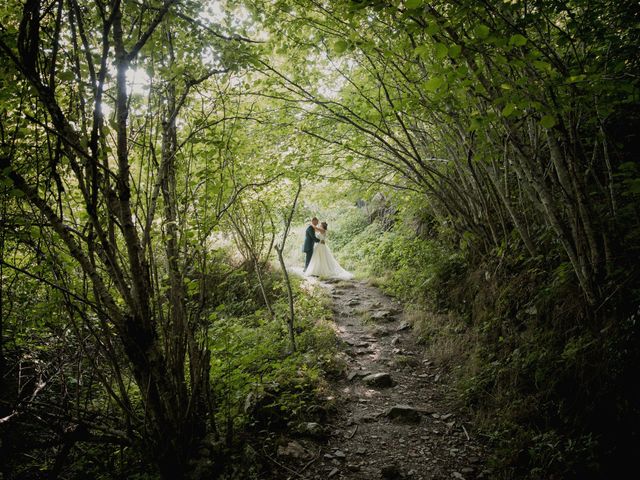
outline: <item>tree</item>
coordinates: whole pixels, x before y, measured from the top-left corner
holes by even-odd
[[[201,193],[194,190],[180,191],[178,180],[193,181],[192,165],[184,145],[194,146],[194,135],[225,120],[224,116],[215,118],[194,118],[192,131],[181,140],[177,126],[180,113],[195,87],[240,65],[243,38],[226,35],[192,21],[195,6],[179,5],[173,0],[160,3],[126,4],[119,1],[89,3],[56,1],[51,9],[39,0],[28,0],[20,10],[17,3],[5,6],[0,51],[9,68],[3,73],[3,83],[17,93],[20,104],[5,105],[9,110],[2,123],[3,141],[0,168],[3,182],[34,211],[33,227],[54,242],[58,250],[45,258],[54,272],[82,279],[68,284],[59,279],[49,285],[67,293],[70,304],[79,301],[90,308],[81,319],[94,337],[94,344],[112,364],[110,375],[100,377],[105,389],[119,407],[130,430],[122,439],[141,446],[143,454],[154,461],[165,478],[180,478],[189,472],[199,441],[216,426],[212,422],[215,407],[210,396],[209,353],[202,321],[191,316],[186,289],[189,251],[193,247],[186,210]],[[218,221],[235,197],[223,167],[219,171],[222,182],[216,190],[221,202],[206,222]],[[148,76],[146,100],[131,82],[130,74]],[[196,53],[205,45],[223,52],[211,61]],[[113,347],[113,341],[121,346],[126,362]],[[127,388],[129,374],[138,388]],[[112,375],[117,376],[117,388],[112,388]],[[218,116],[216,107],[208,115]],[[176,43],[182,58],[177,60]]]

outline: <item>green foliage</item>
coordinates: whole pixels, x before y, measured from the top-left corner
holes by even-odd
[[[294,353],[290,352],[285,321],[288,306],[283,298],[274,304],[276,319],[266,316],[263,310],[239,317],[228,316],[222,313],[212,313],[209,334],[212,355],[211,372],[215,395],[220,401],[217,417],[219,425],[225,426],[227,436],[234,432],[249,429],[265,432],[276,432],[314,417],[319,405],[324,376],[339,367],[335,362],[335,337],[327,322],[330,313],[319,293],[302,292],[296,281],[295,290],[297,321],[295,326],[298,350]],[[277,289],[285,288],[281,284]]]
[[[350,243],[368,227],[369,221],[366,215],[361,211],[357,209],[337,208],[335,204],[330,208],[335,209],[333,213],[336,218],[331,225],[330,240],[331,248],[339,252],[346,244]],[[336,209],[339,213],[336,217]]]
[[[27,476],[41,468],[58,477],[114,475],[145,478],[143,462],[156,464],[167,478],[193,461],[208,434],[223,433],[231,444],[244,429],[271,429],[308,415],[323,374],[330,369],[331,334],[314,324],[322,303],[296,289],[300,352],[289,355],[284,326],[286,311],[282,281],[268,269],[270,235],[277,234],[294,185],[302,178],[305,193],[287,249],[292,263],[300,262],[299,239],[306,216],[317,215],[330,221],[330,243],[342,261],[406,301],[459,315],[454,327],[433,321],[424,341],[451,339],[464,324],[479,341],[470,354],[465,398],[484,415],[505,477],[534,478],[592,475],[612,467],[637,440],[638,396],[632,367],[638,364],[638,337],[635,319],[640,233],[638,148],[639,100],[637,1],[516,2],[437,1],[219,2],[220,16],[205,2],[168,2],[166,13],[143,2],[115,2],[106,13],[85,0],[49,4],[11,0],[0,5],[0,112],[0,259],[2,342],[2,404],[24,408],[12,447]],[[59,445],[77,425],[80,446],[60,461],[52,448],[34,457],[29,427]],[[326,205],[380,195],[382,200],[332,216]],[[80,434],[123,433],[100,452]],[[232,230],[247,237],[239,261],[227,244]],[[200,360],[211,361],[199,370],[212,374],[215,399],[208,398],[209,377],[196,374]],[[114,75],[113,65],[142,80]],[[34,384],[47,387],[30,403]],[[142,47],[130,57],[117,50]],[[624,432],[615,446],[614,429]]]
[[[636,438],[638,411],[633,405],[640,396],[629,369],[638,356],[638,329],[633,315],[620,324],[613,324],[599,331],[591,327],[578,302],[567,301],[576,295],[570,268],[561,264],[551,275],[529,263],[525,265],[502,265],[478,290],[476,284],[482,276],[471,273],[468,278],[467,304],[472,306],[472,330],[479,336],[466,361],[465,371],[460,379],[460,388],[467,404],[476,412],[479,426],[491,441],[494,452],[493,462],[498,478],[596,478],[604,472],[618,472]],[[565,326],[578,322],[582,328],[567,331]],[[479,273],[489,270],[489,265],[482,265]]]
[[[348,265],[369,276],[382,278],[385,290],[406,301],[417,302],[439,309],[447,306],[449,296],[465,267],[466,263],[462,254],[447,247],[440,241],[433,239],[425,239],[417,237],[403,225],[398,225],[390,231],[385,231],[378,222],[374,222],[356,235],[351,237],[351,241],[341,247],[340,256]]]
[[[127,424],[119,414],[118,406],[96,378],[101,375],[112,389],[117,389],[115,379],[104,376],[106,372],[105,352],[90,333],[90,329],[99,328],[96,321],[89,321],[83,329],[80,325],[87,312],[86,307],[71,308],[64,294],[33,278],[23,278],[8,269],[0,269],[2,273],[3,357],[8,367],[3,374],[0,404],[4,415],[10,415],[15,405],[27,406],[20,413],[20,423],[13,421],[14,417],[0,427],[0,471],[7,478],[39,478],[57,469],[66,478],[84,478],[88,475],[99,479],[109,479],[119,475],[129,478],[152,479],[159,478],[154,468],[147,464],[141,464],[140,451],[115,443],[96,444],[84,441],[89,440],[87,423],[115,431],[123,431]],[[135,415],[143,415],[145,411],[134,383],[130,387],[130,405]],[[59,461],[59,448],[72,434],[75,439],[63,462]],[[43,266],[33,266],[29,271],[55,282],[55,277]],[[77,405],[71,398],[83,405],[84,418],[78,415]],[[122,352],[116,347],[112,354],[122,357]],[[106,341],[114,342],[115,337],[105,336]],[[126,378],[131,379],[130,373],[124,368]],[[26,263],[30,260],[26,256],[21,259]],[[31,394],[36,401],[31,403]]]

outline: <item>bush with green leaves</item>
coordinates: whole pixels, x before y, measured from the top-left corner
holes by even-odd
[[[465,270],[466,262],[463,254],[454,250],[435,238],[426,239],[418,237],[401,223],[397,224],[389,231],[384,230],[378,222],[374,222],[353,237],[340,250],[340,257],[344,259],[347,265],[368,276],[379,278],[384,289],[397,297],[409,302],[415,302],[441,309],[448,307],[448,297],[460,276]]]
[[[276,318],[272,318],[262,309],[251,314],[242,316],[231,316],[221,312],[212,314],[209,335],[212,353],[211,376],[214,380],[214,393],[220,404],[216,422],[226,430],[226,435],[249,428],[259,430],[264,433],[278,431],[286,427],[294,427],[297,422],[308,421],[319,411],[318,406],[324,375],[336,369],[335,358],[335,335],[326,322],[330,315],[319,293],[302,293],[298,282],[294,282],[296,318],[296,352],[291,352],[287,334],[286,318],[288,305],[284,300],[279,300],[273,305]],[[276,281],[278,288],[284,288],[280,279]]]

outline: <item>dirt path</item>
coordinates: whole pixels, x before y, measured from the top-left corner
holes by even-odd
[[[321,286],[329,290],[334,302],[335,321],[348,369],[346,376],[333,384],[339,407],[336,415],[330,419],[328,440],[314,449],[315,459],[305,463],[304,469],[289,478],[326,479],[467,479],[486,478],[481,459],[482,450],[470,427],[452,407],[453,402],[447,399],[443,373],[427,358],[423,356],[424,347],[417,345],[409,325],[403,318],[400,305],[374,287],[360,281],[319,282]]]

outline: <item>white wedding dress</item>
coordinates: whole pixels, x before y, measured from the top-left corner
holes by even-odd
[[[311,260],[306,270],[306,275],[311,276],[327,277],[331,278],[348,279],[354,278],[352,274],[341,267],[332,254],[326,243],[316,243]],[[317,238],[326,242],[327,234],[317,233]]]

